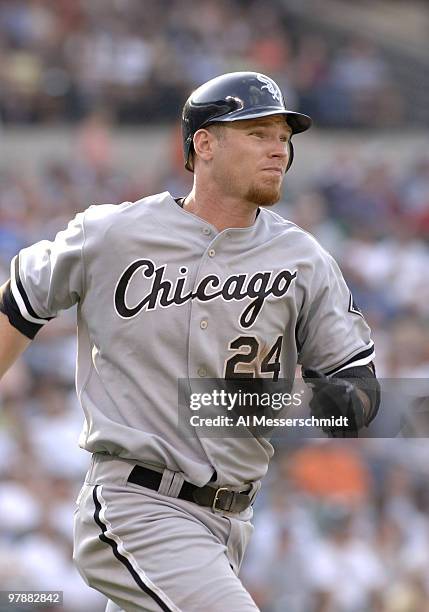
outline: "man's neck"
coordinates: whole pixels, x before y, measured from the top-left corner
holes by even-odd
[[[199,217],[214,226],[220,232],[229,228],[242,228],[249,227],[254,224],[257,213],[257,209],[256,205],[237,198],[229,197],[211,192],[205,191],[203,194],[198,192],[195,187],[185,199],[183,206],[185,210]]]

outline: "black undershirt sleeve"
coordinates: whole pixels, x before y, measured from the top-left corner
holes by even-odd
[[[0,311],[8,317],[10,324],[27,337],[32,340],[38,332],[43,326],[43,325],[33,323],[24,318],[21,314],[10,287],[10,280],[9,279],[1,292],[0,290]]]

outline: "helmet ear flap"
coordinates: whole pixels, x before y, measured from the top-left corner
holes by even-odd
[[[194,158],[193,151],[193,142],[191,141],[191,142],[186,144],[185,147],[185,168],[193,173],[194,169],[193,158]]]
[[[289,141],[289,157],[287,166],[285,172],[287,172],[292,164],[294,156],[294,150],[293,145],[291,139]]]

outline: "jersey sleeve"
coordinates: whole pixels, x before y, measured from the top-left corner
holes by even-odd
[[[371,339],[370,329],[356,304],[339,268],[333,257],[318,245],[318,253],[307,284],[303,291],[304,298],[298,320],[296,335],[299,362],[304,370],[308,368],[320,370],[327,375],[335,374],[346,368],[369,364],[374,359],[374,345]]]
[[[9,308],[6,312],[12,324],[28,336],[33,337],[41,327],[58,314],[62,310],[70,307],[78,302],[83,292],[83,280],[84,274],[82,253],[84,240],[83,213],[79,213],[68,225],[66,229],[58,233],[53,241],[43,240],[21,251],[12,259],[11,266]]]

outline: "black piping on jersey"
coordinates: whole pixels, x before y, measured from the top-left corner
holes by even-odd
[[[100,516],[101,506],[97,496],[97,491],[100,485],[96,485],[93,490],[93,499],[95,507],[94,516],[94,520],[100,528],[102,532],[99,536],[100,541],[107,544],[111,547],[116,558],[125,566],[140,589],[157,603],[163,612],[174,612],[152,589],[145,584],[128,559],[120,553],[116,541],[106,535],[107,529],[106,525],[102,521]]]
[[[23,317],[21,313],[11,290],[10,280],[8,280],[0,296],[0,311],[4,313],[8,317],[10,324],[27,337],[32,340],[43,326],[43,324],[37,324],[29,321]]]
[[[347,361],[337,366],[329,371],[324,373],[327,377],[342,369],[348,367],[352,364],[363,359],[368,358],[374,354],[374,344],[372,346],[366,349],[355,355]]]
[[[15,280],[17,288],[24,303],[28,313],[32,317],[38,319],[42,319],[48,321],[52,319],[52,317],[42,317],[35,312],[31,305],[25,290],[22,284],[19,273],[19,254],[15,259]]]

